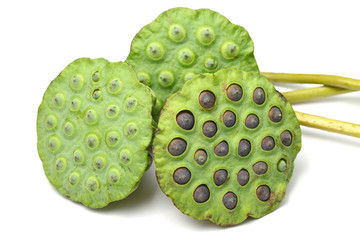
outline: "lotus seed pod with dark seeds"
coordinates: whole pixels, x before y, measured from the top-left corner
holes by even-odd
[[[245,72],[234,68],[226,68],[213,74],[209,73],[194,76],[191,80],[185,83],[181,91],[170,96],[164,106],[159,119],[157,132],[153,144],[153,152],[158,182],[162,190],[173,202],[178,209],[185,214],[197,219],[208,219],[219,225],[234,225],[240,223],[249,217],[258,218],[268,214],[276,208],[285,196],[286,187],[291,177],[293,171],[295,158],[301,147],[301,133],[298,121],[292,108],[288,102],[283,100],[276,91],[272,83],[258,73]],[[199,100],[204,92],[212,94],[212,98],[216,99],[210,108],[204,107]],[[274,121],[269,116],[269,112],[274,106],[281,111],[281,121]],[[190,127],[183,127],[185,116],[178,118],[183,113],[191,113],[190,119],[194,119]],[[241,96],[233,93],[231,85],[241,90]],[[260,89],[259,98],[253,93]]]
[[[226,18],[222,15],[214,11],[207,9],[201,9],[195,10],[187,8],[173,8],[162,13],[152,22],[144,27],[137,33],[132,42],[130,52],[126,60],[134,69],[138,74],[139,81],[151,87],[158,98],[160,103],[157,105],[153,115],[156,120],[165,101],[171,94],[179,91],[184,83],[193,76],[197,74],[208,73],[213,73],[220,69],[228,67],[235,67],[245,71],[254,72],[259,72],[257,64],[254,56],[254,45],[248,33],[243,27],[233,24]],[[234,95],[234,99],[241,98],[241,90],[231,87],[229,91]]]
[[[110,63],[104,59],[95,59],[81,58],[68,65],[51,83],[45,93],[37,114],[37,129],[38,151],[47,178],[60,193],[74,201],[80,202],[89,207],[94,208],[104,207],[110,202],[123,199],[136,189],[143,174],[148,166],[148,153],[147,148],[150,144],[153,131],[151,114],[153,103],[153,97],[146,86],[138,82],[135,73],[128,64],[120,62]]]

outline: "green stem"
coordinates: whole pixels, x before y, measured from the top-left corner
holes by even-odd
[[[329,75],[311,74],[295,74],[281,73],[261,72],[261,74],[271,81],[274,82],[297,83],[323,84],[324,85],[342,88],[353,90],[360,90],[360,80],[349,78],[338,76]]]
[[[351,90],[342,88],[327,86],[321,86],[323,87],[318,87],[305,89],[283,92],[282,93],[285,97],[291,104],[313,100],[325,97],[328,97],[347,93],[354,92],[354,90]]]
[[[360,138],[360,125],[341,121],[331,119],[323,117],[313,115],[299,112],[295,112],[300,125],[319,129],[327,131],[346,135]]]

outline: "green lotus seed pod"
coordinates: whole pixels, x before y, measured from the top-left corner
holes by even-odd
[[[45,93],[37,114],[37,129],[38,151],[46,175],[48,179],[60,193],[74,201],[81,202],[88,207],[95,208],[105,207],[109,202],[123,199],[136,189],[143,174],[148,167],[148,153],[147,149],[151,142],[153,130],[151,114],[153,103],[153,96],[145,85],[139,83],[135,73],[128,64],[120,62],[110,63],[104,59],[95,59],[81,58],[68,65],[51,83]]]
[[[209,219],[218,225],[234,225],[240,223],[249,217],[258,218],[268,214],[276,208],[285,196],[286,187],[293,172],[295,158],[301,147],[301,133],[298,121],[292,108],[276,91],[272,83],[258,73],[250,72],[245,72],[235,68],[227,68],[212,74],[208,73],[194,76],[192,80],[185,83],[181,91],[170,96],[164,106],[158,122],[158,130],[153,143],[153,152],[158,182],[163,192],[170,197],[179,210],[185,214],[197,219]]]
[[[233,24],[226,18],[220,14],[208,9],[201,9],[195,10],[187,8],[173,8],[162,13],[151,23],[143,27],[133,39],[130,52],[126,60],[138,73],[139,80],[152,88],[161,103],[156,106],[153,114],[156,121],[160,112],[162,105],[171,94],[180,90],[184,82],[192,78],[196,74],[212,72],[228,67],[235,67],[248,72],[259,72],[258,67],[253,53],[254,49],[253,43],[248,33],[243,27]]]

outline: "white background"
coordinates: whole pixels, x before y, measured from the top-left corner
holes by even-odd
[[[235,227],[219,227],[207,221],[198,221],[182,214],[161,191],[156,182],[153,165],[145,175],[138,189],[126,199],[109,205],[103,209],[93,210],[66,199],[55,190],[45,177],[36,147],[36,124],[37,108],[48,85],[69,63],[80,57],[104,57],[111,61],[124,61],[128,54],[132,38],[144,25],[150,23],[162,12],[172,7],[209,8],[223,14],[232,22],[243,26],[248,30],[255,44],[255,55],[261,71],[331,74],[360,79],[360,13],[356,1],[228,1],[173,0],[129,1],[41,1],[37,0],[25,1],[13,1],[0,2],[0,87],[0,154],[0,239],[137,239],[141,237],[159,239],[302,239],[307,238],[316,239],[359,239],[360,213],[360,139],[302,127],[303,133],[303,147],[296,160],[294,174],[288,186],[286,197],[277,210],[261,219],[247,221]],[[309,103],[293,105],[296,110],[360,124],[360,93],[356,92]],[[297,85],[282,85],[280,89],[297,89],[305,86]]]

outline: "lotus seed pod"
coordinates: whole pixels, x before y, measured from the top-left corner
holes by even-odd
[[[154,119],[157,120],[159,114],[162,106],[166,99],[173,93],[178,92],[186,81],[196,74],[209,73],[213,73],[220,69],[228,67],[235,67],[245,71],[254,72],[259,72],[258,68],[254,55],[254,45],[248,33],[243,27],[233,24],[226,18],[222,15],[209,9],[201,9],[195,10],[187,8],[173,8],[162,13],[152,22],[141,29],[133,39],[130,52],[126,60],[138,73],[138,80],[151,87],[159,99],[159,103],[154,110]],[[237,89],[233,89],[235,98],[241,97],[241,93]]]
[[[48,179],[60,193],[74,201],[80,202],[89,207],[94,208],[104,207],[110,202],[123,199],[136,189],[141,178],[148,166],[148,153],[147,148],[150,144],[153,131],[151,114],[153,103],[153,98],[148,88],[138,82],[135,72],[124,62],[110,63],[104,59],[95,59],[81,58],[68,65],[51,83],[45,93],[39,108],[37,118],[37,128],[38,152],[43,165],[44,171]]]
[[[153,143],[153,152],[158,182],[162,190],[174,203],[177,208],[185,214],[197,219],[208,219],[219,225],[234,225],[240,223],[249,217],[258,218],[268,214],[276,208],[285,196],[286,187],[291,177],[293,171],[295,158],[301,147],[301,133],[298,121],[292,108],[276,91],[272,83],[258,73],[241,71],[235,68],[226,68],[213,74],[209,73],[194,76],[192,80],[185,83],[181,91],[170,96],[166,102],[161,113],[158,124],[158,130]],[[183,127],[184,121],[179,121],[178,116],[186,112],[191,118],[191,128]],[[206,104],[201,104],[201,95],[205,92],[212,94],[211,108]]]

